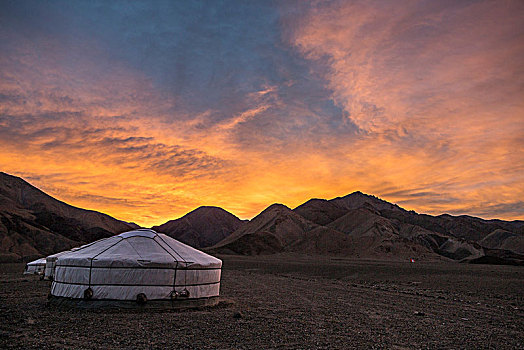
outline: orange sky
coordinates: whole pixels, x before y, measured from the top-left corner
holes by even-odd
[[[468,214],[487,218],[524,219],[524,3],[517,1],[494,2],[344,1],[249,3],[231,1],[221,5],[177,4],[122,3],[46,4],[28,2],[1,4],[0,27],[0,170],[23,178],[54,197],[80,207],[102,211],[123,220],[150,226],[178,217],[200,205],[218,205],[242,218],[250,218],[275,201],[293,207],[313,197],[331,198],[359,190],[426,214]]]

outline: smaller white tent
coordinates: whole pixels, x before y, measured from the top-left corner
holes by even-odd
[[[56,263],[59,257],[68,253],[83,249],[99,242],[100,241],[107,239],[105,238],[80,246],[81,247],[75,247],[70,250],[68,250],[60,252],[50,255],[45,258],[46,262],[45,267],[44,279],[53,281],[56,267]]]
[[[49,280],[53,280],[55,271],[56,262],[60,256],[61,256],[70,252],[72,251],[70,250],[66,251],[64,251],[50,255],[45,258],[46,262],[45,263],[45,268],[44,279]]]
[[[34,261],[27,263],[25,267],[24,274],[30,274],[43,275],[44,273],[45,268],[46,264],[46,258],[41,258]]]
[[[139,229],[103,239],[61,254],[54,261],[54,275],[51,291],[51,296],[78,299],[103,300],[128,300],[145,301],[149,300],[200,299],[214,297],[219,295],[222,261],[160,233],[147,229]]]

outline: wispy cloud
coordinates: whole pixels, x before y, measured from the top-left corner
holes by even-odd
[[[287,35],[291,43],[318,67],[318,74],[325,78],[334,100],[363,131],[362,137],[351,146],[359,165],[364,171],[359,174],[368,177],[366,189],[381,193],[380,181],[398,188],[400,192],[384,192],[388,199],[401,201],[420,210],[434,212],[449,210],[459,212],[473,205],[490,207],[497,202],[505,202],[522,195],[524,186],[522,137],[524,133],[522,91],[524,48],[522,40],[524,29],[521,19],[524,10],[521,2],[506,2],[502,4],[490,2],[397,2],[336,1],[319,3],[308,8],[307,15],[290,25]],[[432,192],[413,192],[408,203],[402,193],[414,186],[428,187]]]

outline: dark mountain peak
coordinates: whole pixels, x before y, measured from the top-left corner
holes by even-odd
[[[159,232],[162,232],[182,242],[197,248],[207,247],[215,244],[228,236],[242,224],[242,220],[229,212],[221,208],[212,206],[201,206],[188,213],[182,217],[174,220],[171,220],[159,226],[154,226],[153,229]]]
[[[227,212],[227,211],[220,207],[214,206],[199,206],[199,207],[193,210],[192,212],[202,211],[200,212],[213,211],[218,210],[220,211]]]
[[[333,200],[343,199],[360,198],[365,198],[374,199],[382,201],[381,199],[373,195],[369,195],[364,193],[360,191],[355,191],[353,192],[348,194],[344,196],[334,198]]]
[[[246,224],[241,227],[240,230],[246,229],[250,228],[254,230],[262,231],[266,228],[271,226],[278,225],[286,220],[295,222],[301,224],[299,225],[307,226],[307,220],[283,204],[276,203],[271,205],[265,209]]]
[[[298,223],[299,221],[302,225],[303,222],[307,222],[307,220],[288,207],[282,204],[277,203],[271,205],[265,209],[259,214],[249,222],[253,222],[255,226],[262,224],[264,225],[276,223],[277,224],[285,220],[290,220]]]
[[[334,198],[335,199],[339,199],[355,197],[364,197],[373,198],[377,198],[377,197],[373,195],[369,195],[360,191],[355,191],[346,195]]]
[[[330,201],[338,206],[348,210],[358,208],[367,205],[367,206],[371,205],[374,209],[378,211],[385,210],[405,210],[395,204],[388,202],[373,195],[369,195],[361,192],[362,191],[356,191],[354,192],[342,197],[338,197],[331,200]]]
[[[292,210],[288,207],[282,204],[278,203],[274,203],[262,211],[259,215],[272,212],[292,212]]]
[[[364,192],[359,191],[355,191],[350,194],[348,195],[356,195],[371,196],[363,193]]]
[[[184,217],[199,217],[216,216],[218,215],[235,216],[222,208],[214,206],[201,206],[184,215]]]

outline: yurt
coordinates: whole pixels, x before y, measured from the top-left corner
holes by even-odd
[[[43,275],[45,269],[46,263],[46,258],[41,258],[34,261],[27,263],[25,267],[24,274],[30,274]]]
[[[183,300],[213,298],[219,294],[222,261],[182,243],[166,235],[147,229],[139,229],[100,240],[61,255],[57,258],[51,292],[51,297],[60,297],[72,299],[95,301],[99,300],[136,301],[141,304],[151,300]]]
[[[54,276],[56,262],[59,257],[70,252],[70,250],[66,251],[64,251],[50,255],[45,258],[45,266],[44,279],[51,280],[53,280]]]
[[[56,262],[60,256],[67,254],[73,251],[78,251],[76,250],[82,249],[98,242],[99,241],[95,241],[81,246],[79,247],[75,247],[69,250],[64,251],[53,254],[46,257],[46,263],[45,268],[44,279],[49,280],[53,280],[54,278],[55,270],[56,266]]]

